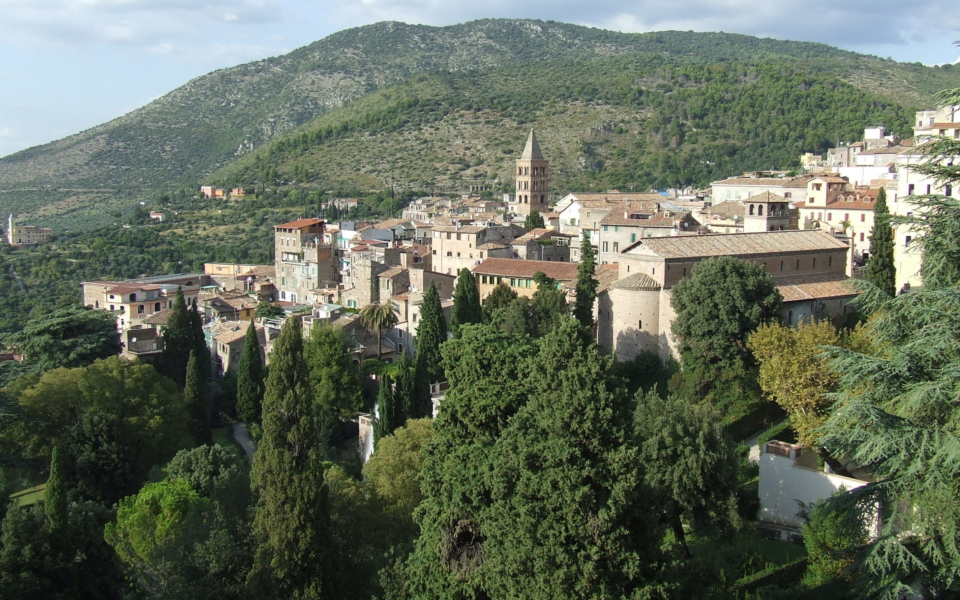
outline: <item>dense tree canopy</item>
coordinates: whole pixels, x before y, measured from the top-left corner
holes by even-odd
[[[761,266],[731,257],[718,257],[703,260],[694,267],[690,276],[678,282],[672,291],[671,303],[677,315],[672,326],[672,334],[678,345],[687,392],[699,397],[714,397],[721,405],[744,393],[743,388],[751,386],[749,371],[756,364],[746,344],[749,334],[759,326],[777,319],[782,300],[770,276]]]

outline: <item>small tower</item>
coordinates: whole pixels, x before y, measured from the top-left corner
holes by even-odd
[[[516,210],[519,215],[528,216],[535,210],[541,213],[547,211],[548,181],[548,169],[549,161],[545,160],[542,154],[534,132],[532,128],[521,157],[516,161]]]

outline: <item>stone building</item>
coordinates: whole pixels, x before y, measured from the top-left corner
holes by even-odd
[[[548,229],[534,229],[510,242],[514,257],[527,260],[570,262],[570,243],[573,236]],[[489,257],[496,257],[496,254],[490,253]]]
[[[510,206],[510,213],[527,216],[535,210],[542,213],[548,211],[548,203],[549,161],[544,158],[535,134],[532,128],[520,158],[516,160],[516,182],[515,197]]]
[[[513,252],[507,243],[514,238],[514,229],[505,227],[463,226],[459,225],[449,226],[437,226],[433,228],[432,249],[432,263],[435,271],[455,276],[463,268],[471,269],[490,256],[512,257]],[[504,246],[485,246],[493,242],[500,242]]]
[[[48,239],[52,234],[52,229],[35,227],[35,226],[24,225],[16,226],[13,221],[13,216],[11,213],[8,217],[6,236],[8,244],[12,246],[30,245],[42,243]]]
[[[595,240],[599,250],[598,257],[598,264],[609,264],[617,262],[620,251],[644,238],[689,234],[696,234],[700,224],[689,212],[680,212],[665,210],[626,209],[610,211],[600,222],[597,236]]]
[[[335,245],[324,243],[324,232],[325,222],[319,219],[309,218],[281,224],[275,226],[275,258],[276,284],[279,294],[279,300],[296,304],[313,304],[318,302],[318,290],[335,286],[339,279],[338,269],[339,263]]]
[[[788,231],[647,238],[622,251],[619,261],[619,281],[598,297],[597,332],[600,349],[615,354],[619,360],[629,360],[642,351],[657,353],[663,360],[677,353],[670,327],[676,315],[671,305],[671,289],[681,280],[689,276],[694,266],[704,259],[717,256],[731,256],[760,265],[772,276],[784,299],[781,317],[786,324],[795,325],[802,319],[829,317],[839,318],[847,313],[847,304],[857,295],[847,274],[847,243],[823,231],[796,231]]]

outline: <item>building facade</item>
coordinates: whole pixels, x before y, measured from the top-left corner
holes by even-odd
[[[275,281],[280,301],[296,304],[315,304],[323,296],[318,292],[324,288],[335,287],[339,280],[339,261],[336,247],[332,244],[324,243],[324,234],[325,222],[319,219],[309,218],[281,224],[275,227]]]

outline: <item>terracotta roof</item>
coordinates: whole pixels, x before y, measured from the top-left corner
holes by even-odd
[[[930,125],[921,127],[916,129],[924,130],[929,129],[951,129],[960,128],[960,122],[938,122]]]
[[[875,196],[877,192],[873,191],[873,197],[864,193],[852,193],[839,196],[837,200],[826,205],[826,208],[834,210],[864,210],[873,211],[875,206]],[[845,198],[853,196],[855,200],[848,200]]]
[[[152,285],[141,285],[123,283],[115,287],[105,290],[109,294],[124,294],[139,291],[154,291],[161,290],[162,286]]]
[[[735,177],[713,182],[714,185],[761,186],[787,188],[805,188],[807,183],[818,176],[812,175],[803,175],[792,178],[763,178]]]
[[[274,228],[296,229],[300,229],[324,223],[324,221],[316,218],[305,218],[307,219],[302,219],[277,225]]]
[[[623,211],[614,210],[600,221],[600,225],[607,225],[641,227],[663,227],[672,228],[686,217],[689,217],[690,213],[686,212],[670,212],[668,217],[666,212],[662,211],[654,214],[632,212],[629,216],[625,215]],[[700,223],[691,217],[687,220],[697,225]],[[634,215],[644,214],[647,218],[638,218]]]
[[[598,282],[597,293],[600,293],[615,285],[619,277],[619,265],[615,263],[598,266],[595,273],[595,277]]]
[[[509,247],[508,245],[503,243],[497,242],[488,242],[477,246],[477,250],[489,250],[504,249]]]
[[[783,297],[784,302],[792,302],[816,299],[853,296],[858,294],[854,284],[854,280],[842,274],[826,274],[828,275],[777,279],[773,281]]]
[[[172,307],[160,311],[142,320],[142,324],[165,326],[168,324],[168,320],[173,311]]]
[[[489,274],[501,276],[531,278],[539,271],[550,277],[559,281],[573,281],[577,278],[578,264],[574,263],[500,258],[488,258],[479,265],[473,268],[472,272],[478,274]]]
[[[746,207],[738,201],[726,201],[710,207],[703,209],[702,214],[704,215],[715,216],[727,219],[739,216],[742,217],[746,215]]]
[[[229,323],[225,323],[221,330],[222,332],[213,337],[218,342],[226,344],[230,344],[245,338],[249,326],[248,322],[233,322]],[[263,327],[260,325],[255,325],[256,331],[263,344]]]
[[[398,218],[396,219],[391,219],[383,221],[376,223],[375,227],[378,229],[386,229],[393,228],[398,226],[407,224],[411,226],[410,228],[414,228],[415,226],[411,220],[407,219]]]
[[[655,193],[629,193],[609,192],[607,193],[593,193],[573,194],[575,201],[584,207],[596,208],[605,207],[615,208],[619,204],[626,202],[635,204],[639,208],[643,206],[653,206],[657,203],[664,201],[667,198]]]
[[[252,276],[260,278],[275,278],[275,266],[268,266],[264,265],[262,266],[257,266],[242,274],[242,276]]]
[[[458,227],[454,226],[437,226],[432,229],[435,231],[446,232],[467,233],[472,234],[479,233],[489,228],[482,226],[462,226]]]
[[[825,250],[847,250],[847,244],[820,230],[796,230],[788,231],[700,235],[694,236],[678,236],[645,238],[626,249],[624,253],[628,252],[643,245],[659,256],[668,259],[691,258],[703,258],[717,256],[741,256]]]
[[[394,277],[407,270],[401,267],[393,267],[377,275],[377,277],[382,278],[389,278]]]
[[[635,273],[616,282],[613,287],[616,289],[635,291],[645,290],[652,291],[661,289],[661,285],[649,276],[643,273]]]
[[[890,147],[869,149],[859,152],[857,156],[866,155],[899,154],[904,148],[903,146],[897,145]]]

